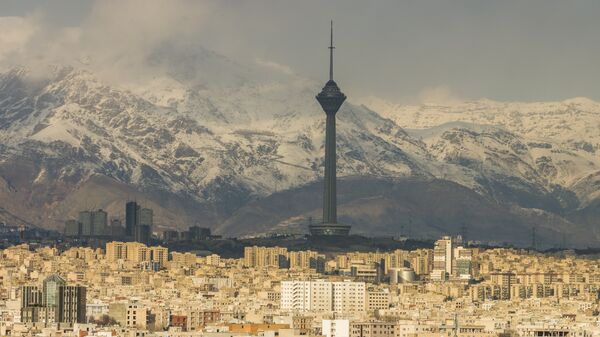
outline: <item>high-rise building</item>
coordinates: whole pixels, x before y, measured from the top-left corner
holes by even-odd
[[[57,306],[59,301],[59,288],[66,284],[65,280],[56,274],[52,274],[46,278],[43,282],[43,304],[46,306]]]
[[[363,282],[352,282],[348,281],[338,282],[333,282],[322,280],[314,281],[283,281],[281,284],[281,308],[286,310],[301,311],[327,312],[344,313],[360,313],[366,311],[366,284]]]
[[[81,235],[81,227],[80,222],[77,222],[79,221],[72,219],[74,220],[67,220],[65,223],[65,236],[72,237],[77,237]]]
[[[363,282],[355,282],[346,281],[342,282],[333,282],[333,312],[344,313],[355,313],[364,312],[366,309],[366,284]]]
[[[117,218],[113,218],[110,223],[110,234],[112,238],[121,238],[125,236],[125,229],[122,225],[122,224],[121,220]]]
[[[136,226],[134,232],[135,232],[134,239],[135,242],[144,243],[142,244],[148,245],[150,244],[151,232],[151,227],[145,224],[141,224]]]
[[[453,269],[453,276],[457,277],[461,279],[467,279],[467,280],[472,278],[472,260],[473,252],[471,249],[460,246],[455,248],[453,254],[454,258]]]
[[[63,323],[82,323],[86,322],[86,287],[75,285],[67,285],[64,279],[54,273],[45,279],[41,290],[36,286],[23,286],[21,293],[21,306],[22,322]]]
[[[110,242],[106,243],[106,259],[113,262],[116,261],[121,260],[125,260],[127,257],[127,247],[125,243],[123,242],[118,242],[112,241],[114,242]]]
[[[137,225],[146,225],[152,227],[153,225],[153,210],[149,208],[141,208],[140,213],[139,224]]]
[[[221,262],[221,258],[219,255],[215,254],[211,254],[211,255],[206,256],[205,260],[207,265],[218,266],[219,266]]]
[[[244,252],[244,266],[249,267],[279,267],[281,263],[281,256],[288,258],[288,253],[287,248],[277,247],[262,247],[254,246],[252,247],[245,247]]]
[[[140,206],[135,201],[131,201],[126,203],[126,214],[125,218],[126,228],[125,234],[129,237],[133,237],[135,233],[135,227],[139,224],[140,210]]]
[[[152,246],[154,247],[150,247],[151,259],[152,262],[156,262],[160,264],[160,266],[165,266],[165,265],[168,260],[168,248],[163,247],[159,246]]]
[[[417,275],[422,276],[430,274],[432,269],[433,263],[433,255],[431,250],[425,249],[419,249],[412,252],[410,256],[410,265]]]
[[[326,114],[326,131],[325,154],[324,188],[323,203],[323,222],[320,224],[311,224],[309,228],[311,235],[321,236],[324,235],[348,235],[350,230],[350,226],[337,224],[337,204],[336,175],[336,114],[346,98],[333,79],[333,24],[331,24],[330,61],[329,81],[325,85],[322,90],[316,97],[317,100]]]
[[[433,253],[433,269],[430,276],[433,281],[444,281],[451,277],[457,279],[467,280],[472,278],[472,264],[473,250],[459,245],[461,241],[459,236],[457,239],[450,236],[445,236],[435,242]]]
[[[311,267],[311,263],[315,264],[317,258],[322,257],[318,252],[309,250],[305,251],[290,252],[288,253],[290,264],[290,269],[308,269],[310,268],[316,269],[314,265]]]
[[[309,268],[313,269],[318,273],[324,274],[326,269],[326,259],[324,255],[318,255],[309,259]]]
[[[132,262],[139,263],[143,262],[150,261],[150,251],[147,246],[141,243],[135,242],[126,242],[126,248],[127,260]]]
[[[59,288],[59,294],[58,298],[59,300],[57,314],[58,312],[58,322],[79,323],[86,323],[86,287],[75,285],[64,285]]]
[[[159,246],[153,246],[149,247],[141,243],[135,242],[118,242],[115,241],[106,243],[106,259],[112,262],[122,260],[138,263],[149,262],[157,262],[160,266],[164,266],[168,260],[169,253],[167,248]]]
[[[210,228],[204,227],[194,226],[190,226],[188,231],[186,234],[186,239],[189,240],[204,240],[208,239],[211,235],[211,231]]]
[[[151,229],[153,225],[153,210],[149,208],[142,208],[134,201],[126,202],[125,231],[125,235],[137,242],[149,244],[151,236]]]
[[[284,309],[303,312],[312,311],[326,312],[333,310],[333,286],[331,282],[320,280],[315,281],[283,281],[281,284],[281,308]]]
[[[43,299],[43,292],[36,286],[21,286],[21,322],[38,322],[40,319],[39,315],[42,307]]]
[[[445,236],[436,241],[434,247],[433,265],[433,269],[431,273],[431,279],[435,281],[440,281],[447,280],[452,273],[453,269],[453,257],[454,249],[453,238],[450,236]]]
[[[179,231],[175,230],[164,230],[162,233],[162,237],[163,241],[168,242],[172,242],[180,240],[181,235]]]
[[[79,223],[81,227],[81,236],[92,236],[93,230],[92,212],[90,211],[81,211],[83,212],[79,212]]]
[[[110,235],[108,224],[108,214],[104,210],[100,209],[92,212],[92,229],[93,227],[92,236],[105,236]]]
[[[21,289],[21,303],[22,307],[32,306],[43,303],[42,296],[42,291],[36,286],[23,286]]]
[[[94,236],[102,236],[107,235],[107,213],[101,209],[95,211],[83,211],[79,213],[79,217],[80,235],[85,237]]]

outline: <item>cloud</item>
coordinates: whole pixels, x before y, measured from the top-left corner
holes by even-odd
[[[258,58],[255,60],[256,64],[257,64],[263,67],[271,69],[277,71],[287,75],[293,75],[294,73],[293,69],[289,66],[272,61],[271,61]]]
[[[172,60],[182,60],[181,55],[168,54],[165,48],[190,50],[199,46],[215,51],[241,64],[251,64],[272,69],[268,76],[292,72],[306,78],[321,81],[327,72],[328,21],[335,20],[336,78],[349,97],[379,96],[392,101],[413,101],[417,99],[432,102],[454,101],[458,98],[450,88],[469,100],[484,97],[503,100],[535,100],[558,99],[575,96],[587,96],[599,99],[597,87],[600,67],[594,67],[600,46],[597,32],[600,22],[593,14],[600,10],[600,2],[586,2],[576,6],[556,0],[549,7],[546,0],[484,2],[479,6],[456,6],[442,0],[420,1],[379,1],[375,4],[359,0],[301,1],[261,0],[243,1],[223,0],[80,0],[86,4],[74,9],[73,1],[52,1],[52,5],[32,0],[20,0],[17,7],[0,1],[0,13],[12,13],[0,19],[0,68],[19,65],[42,69],[44,64],[69,64],[90,69],[99,76],[116,82],[158,77],[170,67],[154,58],[159,50],[163,58],[174,56]]]
[[[0,17],[0,46],[0,65],[4,68],[20,65],[25,66],[33,72],[41,72],[50,65],[70,65],[91,70],[103,78],[117,81],[132,80],[161,70],[149,68],[148,59],[150,55],[167,43],[187,44],[196,43],[197,32],[201,31],[204,18],[210,7],[209,2],[202,2],[183,0],[160,1],[148,0],[108,0],[106,1],[95,1],[90,11],[78,26],[72,27],[57,26],[44,18],[46,14],[39,9],[32,14],[21,17]]]
[[[208,2],[182,0],[160,1],[150,0],[111,0],[107,1],[96,1],[89,16],[83,25],[84,33],[84,44],[92,50],[101,50],[107,53],[124,54],[128,51],[135,53],[144,53],[154,48],[162,42],[175,39],[182,40],[192,40],[196,34],[201,28],[209,6]]]
[[[72,50],[78,45],[81,30],[77,27],[53,27],[46,22],[44,12],[36,11],[31,14],[20,17],[0,17],[0,47],[0,67],[5,69],[17,66],[28,67],[30,74],[29,79],[33,81],[45,78],[51,74],[53,65],[68,65],[73,58]]]
[[[31,21],[35,21],[30,17],[0,17],[0,31],[3,31],[0,35],[0,46],[3,46],[0,50],[0,60],[9,58],[13,55],[18,54],[22,54],[29,40],[36,32],[36,25]]]
[[[418,98],[419,102],[423,104],[435,104],[448,105],[457,104],[463,102],[464,100],[455,95],[447,86],[438,86],[434,87],[429,87],[424,89],[419,93]]]

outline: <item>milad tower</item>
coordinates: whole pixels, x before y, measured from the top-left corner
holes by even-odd
[[[318,236],[345,236],[349,234],[350,230],[350,226],[337,223],[336,161],[336,114],[346,98],[333,79],[333,22],[331,22],[330,53],[330,63],[329,80],[323,88],[321,92],[315,97],[326,114],[326,131],[325,154],[324,190],[323,201],[323,222],[319,224],[311,224],[309,228],[311,235]]]

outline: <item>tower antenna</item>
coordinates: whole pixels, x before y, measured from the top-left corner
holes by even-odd
[[[335,49],[335,47],[333,45],[333,20],[331,20],[330,39],[330,48],[329,46],[330,52],[330,70],[329,74],[330,80],[333,80],[333,49]]]

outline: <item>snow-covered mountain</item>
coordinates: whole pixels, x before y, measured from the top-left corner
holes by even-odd
[[[180,53],[154,53],[147,62],[159,71],[141,79],[114,84],[86,67],[56,67],[43,78],[24,68],[12,68],[0,74],[0,206],[8,213],[40,226],[59,228],[80,209],[102,207],[117,215],[123,215],[123,200],[135,198],[155,208],[159,227],[183,227],[197,222],[225,234],[253,234],[279,228],[309,216],[319,216],[320,180],[323,162],[324,115],[313,97],[322,85],[265,64],[241,65],[204,49],[193,49]],[[467,222],[474,238],[511,240],[510,235],[498,235],[506,221],[526,232],[534,225],[549,239],[571,231],[573,244],[592,244],[596,238],[591,228],[599,197],[600,105],[582,98],[558,103],[503,103],[481,101],[449,106],[397,106],[375,99],[364,105],[346,103],[338,114],[338,171],[342,179],[341,216],[360,233],[398,234],[407,222],[418,224],[412,233],[431,236],[456,231]],[[280,205],[274,211],[264,203]],[[400,193],[394,185],[408,188]],[[525,245],[523,237],[513,241]]]
[[[549,191],[559,187],[576,193],[582,205],[588,204],[600,196],[600,104],[585,98],[576,98],[560,102],[520,103],[504,103],[487,100],[474,101],[443,106],[431,104],[416,106],[404,106],[391,104],[377,99],[367,100],[367,105],[406,128],[416,129],[411,134],[424,141],[435,157],[442,161],[451,161],[457,159],[489,164],[477,170],[485,169],[497,173],[507,172],[531,182]],[[504,168],[495,155],[502,155],[504,164],[511,164]]]

